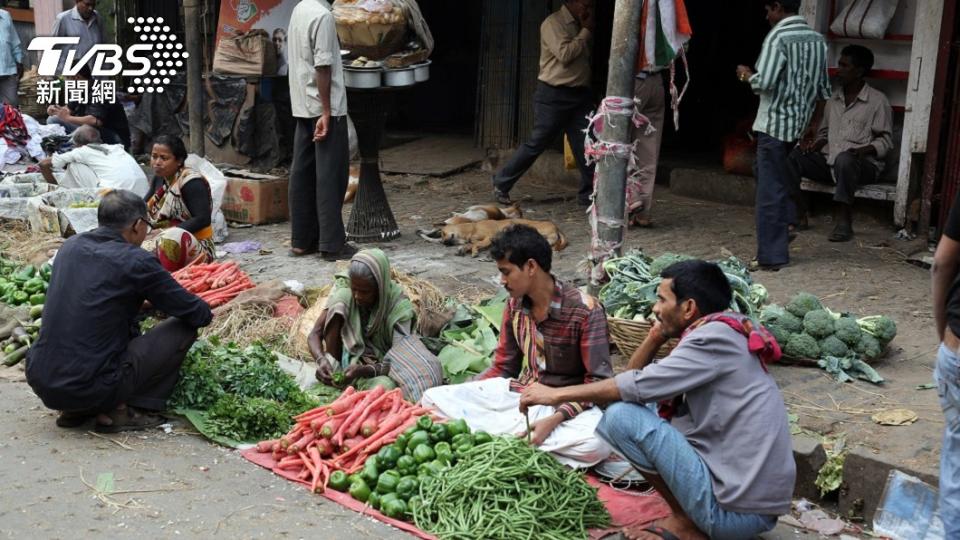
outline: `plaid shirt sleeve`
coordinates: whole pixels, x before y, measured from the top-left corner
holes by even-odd
[[[582,321],[580,329],[580,353],[585,369],[584,384],[586,384],[613,377],[613,372],[609,356],[609,346],[606,316],[603,307],[598,303],[591,309],[588,316]],[[594,406],[589,402],[569,402],[561,405],[556,409],[563,415],[565,421]]]
[[[522,364],[522,354],[515,339],[512,322],[513,313],[516,308],[510,299],[504,312],[499,339],[492,364],[488,369],[474,377],[475,381],[499,377],[508,378],[515,378],[519,376]]]

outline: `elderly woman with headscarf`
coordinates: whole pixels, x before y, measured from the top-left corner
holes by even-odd
[[[318,363],[317,378],[327,384],[331,384],[334,371],[343,371],[345,383],[349,384],[358,378],[369,378],[387,374],[389,367],[383,360],[384,356],[392,347],[395,338],[410,334],[414,316],[413,304],[406,298],[401,287],[392,280],[387,256],[380,249],[368,249],[357,253],[351,260],[347,274],[338,274],[335,286],[328,299],[326,309],[321,313],[308,339],[311,353]]]

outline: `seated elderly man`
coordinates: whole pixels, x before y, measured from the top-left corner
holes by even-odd
[[[142,429],[160,424],[164,420],[148,411],[162,411],[178,380],[180,366],[197,336],[197,329],[208,325],[212,319],[210,307],[202,300],[179,285],[154,255],[140,248],[149,230],[146,207],[142,198],[128,191],[118,190],[105,194],[98,208],[99,228],[72,237],[65,242],[57,254],[43,311],[44,322],[38,340],[29,351],[26,375],[28,383],[47,407],[61,411],[56,423],[61,427],[76,427],[96,416],[96,431],[111,432]],[[169,317],[141,336],[137,319],[146,302]]]
[[[780,350],[770,334],[741,314],[726,312],[733,294],[723,271],[714,263],[692,260],[677,263],[662,271],[654,312],[658,320],[632,356],[625,371],[614,378],[588,384],[555,388],[533,383],[524,390],[520,402],[521,409],[571,402],[611,403],[597,428],[597,434],[644,475],[670,505],[673,515],[645,528],[638,526],[623,531],[630,540],[668,538],[685,540],[750,538],[775,526],[779,515],[789,512],[796,475],[786,408],[776,383],[765,364],[779,358]],[[679,345],[665,358],[653,364],[656,352],[671,338],[680,338]],[[645,405],[659,403],[658,413]]]
[[[432,388],[426,391],[421,401],[424,406],[436,408],[442,416],[463,418],[472,429],[498,433],[524,433],[529,425],[531,442],[567,465],[582,468],[593,466],[610,456],[610,448],[593,433],[603,413],[587,400],[571,400],[530,408],[527,418],[519,412],[520,391],[532,384],[538,383],[552,387],[567,387],[612,378],[606,319],[603,307],[596,299],[563,282],[550,273],[552,252],[546,240],[534,228],[516,224],[506,229],[493,240],[491,251],[501,275],[501,282],[511,297],[505,309],[493,365],[472,382]]]
[[[131,143],[131,137],[129,125],[125,111],[121,103],[87,103],[75,101],[68,102],[66,106],[52,105],[48,106],[47,111],[48,117],[46,123],[62,125],[68,135],[84,124],[100,130],[102,139],[109,144],[122,144],[125,150],[129,150]],[[73,78],[80,81],[85,81],[89,89],[94,85],[89,66],[84,65]]]
[[[39,165],[41,173],[46,181],[67,188],[97,188],[124,189],[133,192],[142,197],[146,194],[148,187],[146,175],[132,156],[120,144],[103,144],[96,128],[84,125],[73,132],[72,138],[75,148],[65,153],[58,153],[41,161]],[[59,181],[54,174],[54,170],[65,170]]]

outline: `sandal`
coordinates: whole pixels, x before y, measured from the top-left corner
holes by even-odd
[[[289,257],[300,257],[315,254],[319,251],[316,247],[311,248],[291,248],[288,252]]]
[[[168,420],[162,416],[135,412],[129,405],[126,409],[113,411],[108,415],[111,420],[112,424],[103,424],[98,422],[94,427],[94,431],[101,433],[118,433],[128,431],[136,431],[143,430],[159,426],[165,423]]]
[[[65,428],[73,428],[81,426],[89,420],[95,415],[85,412],[78,412],[62,411],[57,418],[55,422],[58,427]]]

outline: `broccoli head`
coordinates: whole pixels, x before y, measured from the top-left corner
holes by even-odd
[[[856,352],[861,354],[868,359],[875,359],[881,356],[883,348],[878,340],[871,334],[864,332],[859,343],[855,347]]]
[[[834,335],[847,345],[852,347],[857,345],[861,339],[862,332],[859,325],[856,320],[850,317],[842,317],[834,322]]]
[[[768,327],[772,325],[778,326],[789,333],[793,334],[802,332],[802,321],[797,317],[776,304],[765,306],[760,316],[761,323]]]
[[[847,345],[834,334],[823,339],[819,343],[820,353],[824,356],[832,356],[840,358],[846,357],[850,351]]]
[[[803,319],[803,327],[804,331],[815,338],[822,339],[834,333],[835,319],[830,313],[823,309],[818,309],[807,312]]]
[[[665,252],[651,261],[650,266],[650,273],[655,277],[659,276],[663,270],[675,263],[693,259],[690,255],[680,254],[669,252]]]
[[[787,356],[795,358],[806,358],[815,359],[820,356],[819,346],[815,338],[807,334],[794,334],[790,336],[783,351]]]
[[[776,340],[781,347],[781,349],[785,346],[789,339],[791,333],[783,328],[782,326],[776,323],[771,323],[767,324],[764,324],[764,326]]]
[[[823,309],[822,305],[817,297],[809,293],[804,292],[800,292],[791,299],[786,306],[786,310],[799,318],[803,318],[808,312],[815,310]]]
[[[884,346],[894,339],[897,333],[896,323],[888,317],[884,316],[870,316],[858,320],[858,323],[863,331],[872,335]]]

